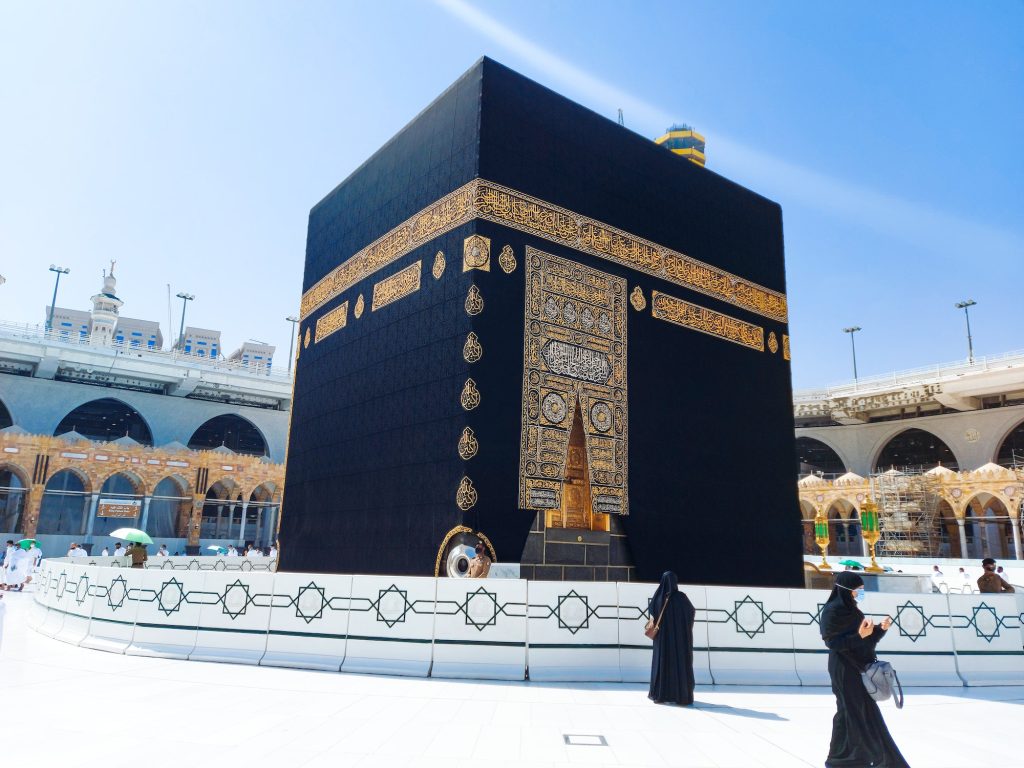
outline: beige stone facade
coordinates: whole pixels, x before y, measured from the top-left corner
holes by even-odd
[[[204,505],[214,497],[227,500],[242,499],[243,509],[255,495],[261,504],[279,509],[284,482],[284,465],[272,463],[261,457],[217,451],[168,450],[137,445],[123,445],[85,440],[70,441],[66,436],[57,437],[0,432],[0,470],[8,470],[16,476],[25,490],[19,532],[28,538],[36,535],[41,505],[47,482],[62,470],[71,470],[81,481],[86,493],[96,500],[106,481],[114,475],[123,475],[130,481],[136,495],[147,505],[157,484],[169,477],[176,481],[183,499],[177,534],[192,546],[198,546]]]
[[[1021,512],[1024,499],[1024,468],[1013,469],[990,463],[972,471],[955,472],[940,466],[932,469],[927,473],[939,498],[937,528],[935,532],[933,551],[921,554],[951,557],[983,557],[1024,559],[1021,541]],[[862,556],[866,551],[859,536],[859,515],[863,503],[875,494],[871,481],[851,472],[830,481],[810,474],[798,482],[805,552],[816,553],[820,551],[814,542],[813,522],[816,514],[824,514],[830,524],[829,555]]]

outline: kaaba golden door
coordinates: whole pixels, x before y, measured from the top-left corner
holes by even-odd
[[[590,474],[587,459],[587,454],[579,400],[576,401],[566,460],[565,478],[563,484],[560,509],[550,511],[547,516],[547,527],[570,528],[589,530],[608,530],[609,523],[607,514],[593,514],[589,478]]]

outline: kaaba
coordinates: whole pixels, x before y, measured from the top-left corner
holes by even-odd
[[[781,207],[484,57],[312,209],[310,214],[280,539],[282,571],[455,576],[466,547],[483,542],[495,563],[518,563],[523,578],[553,580],[654,580],[673,569],[684,583],[802,586],[801,532],[793,471],[794,445]]]

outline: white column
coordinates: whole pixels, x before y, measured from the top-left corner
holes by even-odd
[[[94,526],[100,495],[96,493],[91,495],[91,499],[84,540],[85,543],[91,543]]]
[[[247,511],[248,501],[243,501],[241,504],[241,514],[239,530],[238,543],[240,546],[244,546],[245,542],[246,517]]]
[[[148,517],[151,499],[148,495],[144,497],[143,502],[142,510],[139,522],[139,528],[144,531],[148,523]]]
[[[1010,521],[1013,537],[1015,554],[1016,560],[1024,560],[1024,553],[1022,553],[1022,544],[1020,526],[1020,520],[1019,515],[1017,517],[1011,516]]]
[[[264,540],[261,544],[265,543],[265,538],[262,523],[263,510],[262,506],[257,508],[256,530],[254,534],[254,539],[258,541],[262,539]]]
[[[956,520],[958,527],[959,538],[962,558],[968,558],[969,556],[967,544],[967,540],[965,530],[965,520],[962,518],[957,518]]]

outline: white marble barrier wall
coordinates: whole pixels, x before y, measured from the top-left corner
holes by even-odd
[[[621,681],[618,598],[616,584],[611,582],[535,582],[528,582],[529,605],[527,661],[531,680],[546,681]],[[647,679],[650,673],[650,652],[647,648]],[[644,637],[647,647],[651,643]],[[643,590],[650,596],[648,588]]]
[[[1022,615],[1021,594],[979,594],[963,595],[949,594],[950,620],[957,663],[961,677],[971,686],[990,685],[1024,684],[1024,665],[1019,662],[1022,651]],[[1017,660],[1017,664],[1007,665],[1006,660]]]
[[[206,571],[202,574],[204,598],[201,602],[195,646],[189,656],[190,660],[259,664],[266,651],[274,590],[275,573],[255,572],[244,576],[237,572]]]
[[[265,652],[260,665],[339,671],[345,659],[350,613],[349,609],[353,576],[291,573],[275,573],[273,579],[268,633]]]
[[[431,664],[438,579],[425,577],[357,575],[352,577],[352,595],[348,605],[349,623],[345,656],[341,669],[347,672],[417,676],[425,677],[429,675]]]
[[[134,632],[131,643],[125,650],[126,654],[182,659],[187,659],[195,648],[202,604],[216,601],[216,597],[205,591],[205,573],[196,571],[175,571],[169,574],[156,569],[129,569],[143,572],[141,588],[137,592],[137,609]]]
[[[51,558],[42,565],[34,583],[36,607],[28,621],[39,632],[73,644],[120,653],[381,674],[494,679],[648,681],[652,645],[643,634],[654,584],[445,579],[398,576],[339,575],[104,567]],[[880,657],[893,662],[906,686],[1024,684],[1024,595],[869,594],[864,610],[877,621],[889,614],[895,622],[878,648]],[[695,678],[699,684],[828,685],[826,650],[820,638],[820,613],[827,591],[681,585],[697,609],[695,628]]]
[[[753,589],[741,587],[707,587],[708,597],[705,618],[707,625],[711,673],[715,684],[800,685],[796,670],[795,649],[791,612],[791,589]]]
[[[525,676],[527,657],[527,581],[515,579],[483,580],[481,579],[436,579],[436,595],[431,676],[454,678],[522,680]]]
[[[88,635],[80,644],[81,646],[116,653],[123,653],[132,642],[145,572],[141,569],[87,566],[94,576],[93,595],[93,608]]]

